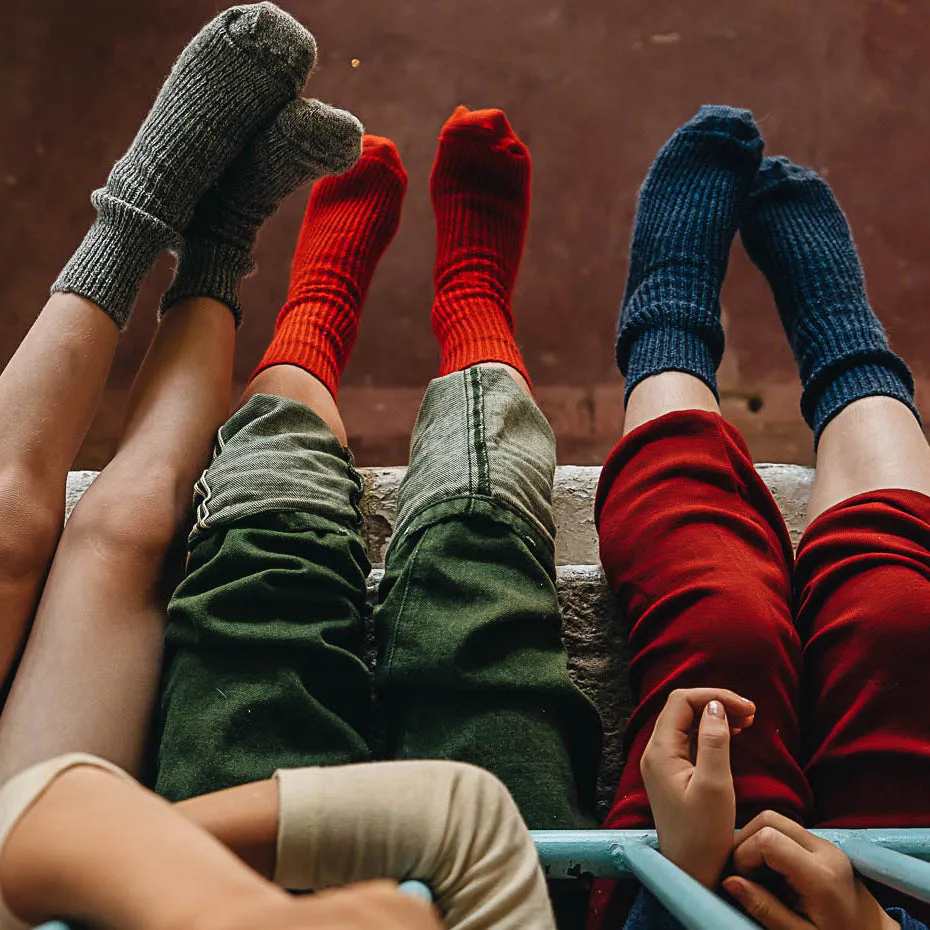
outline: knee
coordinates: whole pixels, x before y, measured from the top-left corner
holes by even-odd
[[[643,629],[643,649],[659,646],[663,649],[672,648],[693,658],[700,654],[711,664],[725,667],[770,668],[779,660],[797,663],[800,657],[800,643],[794,624],[787,591],[779,592],[745,578],[712,578],[687,597],[687,603],[676,597],[668,599],[667,610],[661,610],[654,623]]]
[[[903,668],[909,668],[930,652],[930,584],[924,576],[908,569],[903,569],[884,579],[880,586],[864,575],[842,589],[842,601],[821,608],[810,642],[810,646],[839,647],[847,659],[859,657],[878,673],[883,669],[891,672]]]
[[[152,473],[110,474],[105,470],[81,499],[69,520],[68,534],[86,540],[102,556],[124,560],[129,559],[160,566],[166,553],[170,550],[184,528],[190,512],[190,492],[183,493],[171,475]]]
[[[9,580],[44,574],[52,557],[63,526],[64,510],[64,495],[59,488],[50,489],[35,475],[12,469],[5,469],[0,472],[0,573]]]

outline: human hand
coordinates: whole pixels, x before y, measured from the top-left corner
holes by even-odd
[[[767,930],[898,930],[901,925],[886,913],[857,877],[847,856],[836,846],[812,834],[793,821],[772,811],[766,811],[756,817],[740,831],[733,857],[736,874],[723,880],[723,888],[758,922]],[[778,896],[750,878],[766,867],[784,878],[786,894]]]
[[[733,848],[736,804],[729,758],[730,735],[752,725],[756,705],[731,691],[722,689],[696,688],[673,690],[659,716],[640,763],[640,767],[656,826],[660,850],[664,856],[708,888],[716,887]]]

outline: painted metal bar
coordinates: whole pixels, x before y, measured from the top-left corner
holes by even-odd
[[[432,903],[434,899],[432,891],[425,883],[415,880],[409,880],[400,884],[398,887],[399,892],[408,896],[420,899],[428,903]]]
[[[682,871],[650,845],[636,841],[628,842],[622,846],[623,855],[633,874],[657,898],[659,902],[689,930],[758,930],[757,925],[741,914],[729,904]]]
[[[628,876],[633,873],[624,851],[627,844],[633,842],[644,843],[655,848],[657,844],[655,831],[532,831],[539,854],[548,878],[570,878],[584,875],[603,878]],[[875,828],[859,830],[815,830],[811,832],[845,849],[850,842],[857,841],[925,861],[930,861],[930,829],[890,829]]]
[[[930,863],[896,851],[877,846],[865,840],[853,836],[838,844],[860,874],[922,901],[930,902]]]

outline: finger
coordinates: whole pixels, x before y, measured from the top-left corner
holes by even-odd
[[[814,855],[788,836],[771,826],[765,826],[744,842],[736,847],[733,853],[733,862],[735,870],[742,875],[751,874],[761,867],[766,866],[783,876],[797,893],[804,894],[811,875],[817,872],[814,867],[816,861]]]
[[[737,847],[748,840],[760,830],[766,827],[771,827],[788,836],[802,847],[810,852],[816,852],[820,845],[825,842],[816,837],[799,824],[792,820],[774,811],[768,810],[758,815],[739,831],[736,842]]]
[[[811,930],[815,926],[793,912],[774,895],[757,884],[739,876],[730,876],[723,881],[723,887],[745,910],[753,918],[767,930]]]
[[[730,730],[724,706],[720,701],[712,700],[705,707],[700,720],[697,742],[697,751],[695,767],[697,775],[716,781],[733,781],[730,766]]]
[[[715,700],[723,705],[734,726],[743,726],[748,718],[752,717],[755,712],[755,705],[750,701],[726,689],[696,688],[692,689],[678,689],[672,692],[657,719],[653,734],[653,741],[661,745],[688,746],[695,721],[709,702]]]

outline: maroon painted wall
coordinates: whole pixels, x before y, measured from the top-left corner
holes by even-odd
[[[400,232],[379,270],[341,399],[358,457],[363,463],[401,463],[421,388],[435,372],[437,357],[428,322],[433,236],[427,181],[439,127],[456,104],[503,107],[534,155],[534,193],[531,229],[516,297],[519,334],[543,404],[555,424],[564,463],[596,463],[612,445],[621,423],[621,381],[612,363],[612,344],[637,188],[659,144],[704,101],[753,108],[772,152],[782,152],[827,174],[854,225],[875,306],[929,398],[930,242],[930,104],[930,7],[918,0],[713,0],[283,0],[318,38],[321,59],[309,93],[357,112],[369,130],[396,139],[411,179]],[[0,364],[8,359],[46,297],[46,288],[93,218],[88,196],[129,142],[175,55],[198,27],[221,7],[216,1],[6,0],[0,42]],[[720,376],[725,412],[745,430],[757,460],[811,461],[811,442],[797,411],[797,381],[769,294],[737,244],[723,301],[729,348]],[[291,197],[263,232],[258,253],[260,273],[244,287],[247,318],[240,335],[235,373],[244,380],[260,355],[286,288],[289,260],[306,193]],[[102,465],[113,446],[127,389],[152,331],[156,298],[171,274],[167,257],[150,277],[119,356],[107,397],[77,464]]]

